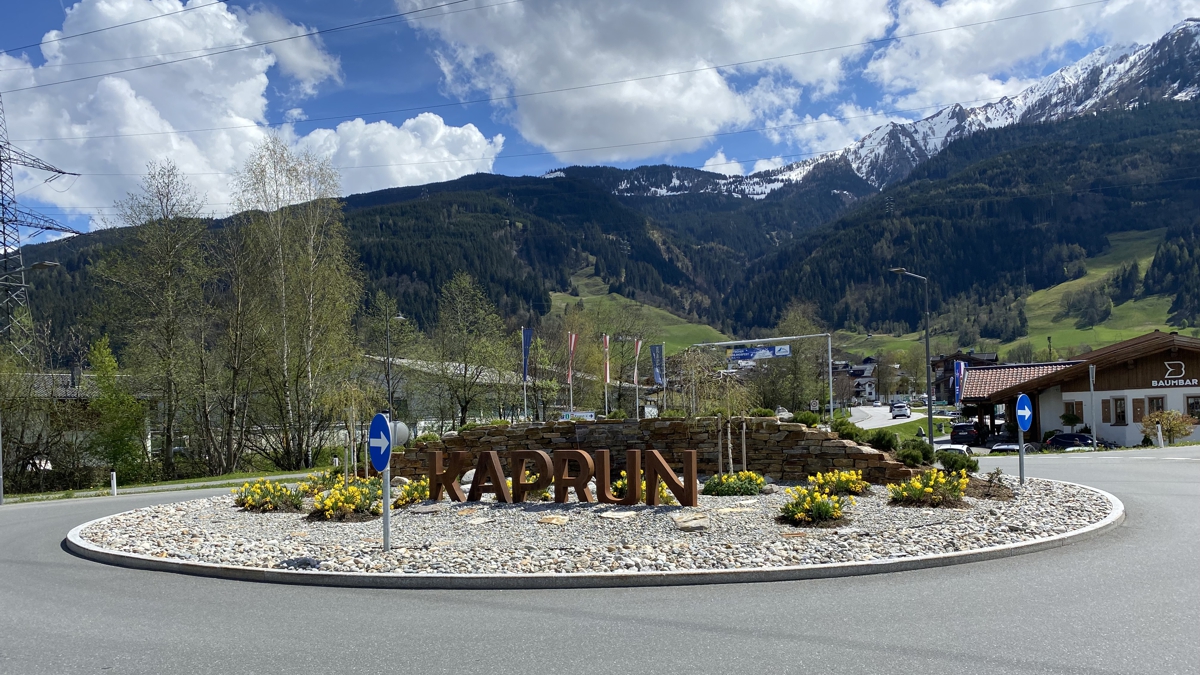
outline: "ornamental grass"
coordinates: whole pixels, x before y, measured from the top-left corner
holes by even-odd
[[[704,485],[702,494],[714,496],[739,496],[756,495],[760,493],[765,483],[764,477],[752,471],[743,471],[739,472],[715,475],[709,478]]]
[[[314,496],[314,506],[309,516],[315,517],[319,516],[329,520],[343,520],[354,515],[363,516],[381,515],[382,511],[382,482],[377,476],[367,479],[352,477],[348,486],[338,483],[328,490]]]
[[[619,499],[623,499],[628,491],[628,479],[626,471],[621,471],[619,478],[612,483],[611,489],[614,496]],[[665,483],[661,481],[656,481],[660,504],[669,505],[673,505],[677,504],[672,493],[667,487]],[[645,480],[641,480],[641,493],[643,496],[647,494],[647,489]]]
[[[841,495],[846,494],[861,495],[868,489],[868,483],[863,479],[861,471],[845,471],[835,470],[824,473],[818,473],[808,479],[813,488],[819,491]]]
[[[271,481],[261,478],[252,483],[245,483],[240,488],[236,488],[231,491],[235,496],[235,505],[249,511],[269,512],[278,511],[300,511],[303,504],[303,493],[298,489],[293,490],[281,483]]]
[[[831,493],[828,489],[793,487],[785,491],[793,499],[781,508],[782,516],[785,521],[795,525],[816,524],[843,519],[844,508],[855,504],[854,498]]]
[[[908,481],[887,486],[892,503],[906,505],[929,506],[955,506],[961,503],[967,487],[969,479],[965,470],[947,473],[936,469],[931,469]]]

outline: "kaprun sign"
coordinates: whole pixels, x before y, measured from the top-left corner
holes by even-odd
[[[682,450],[683,478],[679,478],[657,450],[627,450],[625,454],[627,486],[624,496],[616,496],[612,491],[610,454],[608,450],[597,450],[594,454],[578,449],[554,450],[552,455],[540,450],[519,450],[508,454],[512,488],[503,472],[499,452],[481,451],[474,467],[475,474],[466,494],[457,480],[469,466],[470,452],[450,451],[447,458],[442,451],[430,451],[429,498],[438,502],[445,493],[453,502],[480,501],[484,493],[493,494],[499,503],[522,502],[528,493],[553,486],[554,502],[566,503],[572,488],[578,501],[630,505],[644,501],[648,505],[659,505],[661,500],[657,487],[660,479],[682,506],[698,506],[697,455],[696,450]],[[537,477],[532,481],[526,481],[527,472]],[[641,488],[643,473],[646,487],[644,496]],[[589,485],[594,477],[595,495]]]
[[[1186,378],[1186,364],[1181,361],[1166,361],[1164,364],[1166,371],[1163,379],[1156,380],[1152,380],[1151,385],[1156,388],[1163,387],[1197,386],[1198,382],[1197,378]]]

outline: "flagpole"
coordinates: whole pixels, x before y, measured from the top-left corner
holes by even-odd
[[[662,365],[663,387],[662,406],[663,410],[667,410],[668,381],[666,365],[665,342],[661,345],[662,353]]]
[[[528,370],[528,351],[524,348],[525,336],[525,329],[522,325],[521,331],[523,346],[523,387],[524,409],[524,416],[525,420],[529,420],[528,391],[527,393]]]
[[[569,342],[568,385],[569,383],[569,408],[570,412],[574,413],[573,396],[573,365],[575,345],[575,338],[574,334],[569,332],[568,338]]]
[[[638,372],[638,364],[640,353],[641,340],[635,339],[635,355],[634,372],[635,394],[635,420],[640,420],[640,384]]]
[[[609,416],[609,396],[608,392],[609,386],[609,336],[604,334],[604,371],[604,388],[605,410],[605,416]]]

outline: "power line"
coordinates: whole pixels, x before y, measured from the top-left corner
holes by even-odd
[[[733,68],[808,55],[894,42],[906,39],[974,27],[1107,3],[1112,0],[1092,0],[1084,3],[1030,12],[992,19],[842,45],[815,49],[775,56],[670,72],[546,90],[448,103],[434,104],[363,114],[369,116],[438,108],[504,101],[551,94],[562,93],[681,75]],[[91,79],[211,56],[316,34],[335,31],[428,10],[458,4],[469,0],[453,0],[445,4],[333,28],[317,30],[301,35],[265,42],[252,44],[210,54],[145,65],[117,71],[9,90],[1,93],[17,92]],[[240,126],[181,131],[154,132],[143,135],[187,133],[252,127],[261,125],[240,125]],[[107,135],[64,138],[26,139],[21,141],[78,140],[83,138],[122,137],[126,135]],[[356,117],[352,116],[334,116],[313,121]],[[287,122],[266,124],[270,127]]]
[[[137,71],[235,52],[297,39],[346,30],[352,28],[381,22],[435,9],[461,4],[473,0],[450,0],[441,4],[393,14],[325,29],[319,29],[296,35],[237,46],[206,54],[142,65],[114,71],[12,89],[0,92],[0,94],[6,94],[89,80]],[[1107,2],[1108,0],[1096,0]]]
[[[0,53],[7,53],[58,42],[102,32],[154,20],[220,4],[225,0],[220,0],[200,5],[196,5],[171,12],[88,31],[56,38],[9,49],[0,50]]]

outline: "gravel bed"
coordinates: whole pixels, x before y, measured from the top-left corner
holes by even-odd
[[[782,492],[752,497],[701,497],[698,508],[529,503],[506,505],[492,502],[444,504],[434,513],[419,513],[412,508],[392,512],[392,552],[382,552],[381,520],[353,523],[306,520],[305,514],[251,513],[236,508],[231,495],[149,507],[113,516],[84,529],[82,536],[99,547],[143,555],[248,567],[403,574],[554,573],[610,573],[774,567],[901,558],[969,550],[1035,540],[1081,528],[1105,518],[1112,508],[1105,496],[1086,488],[1030,478],[1022,489],[1006,478],[1017,494],[1011,502],[968,498],[964,508],[918,508],[890,506],[885,487],[873,486],[834,528],[795,528],[775,520],[788,497]],[[709,517],[708,530],[686,532],[669,516],[682,512],[702,512]],[[548,515],[566,515],[565,525],[538,522]]]

